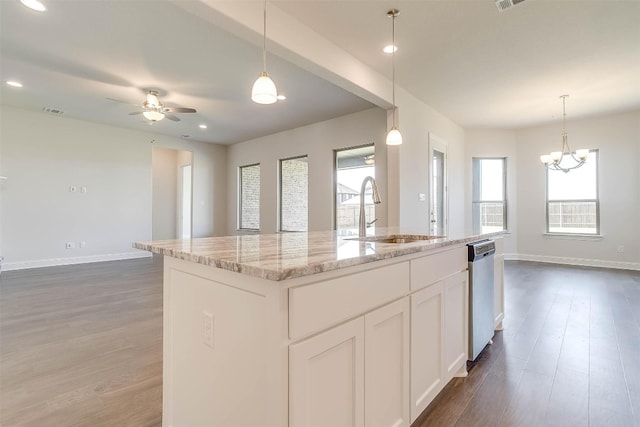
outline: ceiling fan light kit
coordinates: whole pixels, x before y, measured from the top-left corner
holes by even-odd
[[[151,110],[147,111],[145,111],[142,113],[144,117],[153,122],[162,120],[165,116],[162,112]]]
[[[263,16],[263,69],[258,78],[255,82],[252,88],[252,94],[251,98],[253,102],[260,104],[272,104],[278,101],[276,85],[267,73],[266,60],[266,0],[264,1]]]
[[[566,129],[566,99],[570,95],[561,95],[560,97],[563,103],[563,127],[561,135],[562,137],[562,151],[556,151],[540,156],[540,160],[548,169],[562,171],[566,173],[571,170],[576,169],[584,165],[588,158],[590,151],[589,149],[579,149],[572,153],[568,143],[568,135]],[[571,166],[567,166],[565,161],[564,165],[562,160],[568,157],[571,157],[575,163]]]
[[[397,46],[395,42],[395,20],[400,13],[398,9],[392,9],[387,12],[387,16],[392,19],[392,45],[396,48],[391,50],[392,60],[392,100],[393,104],[392,117],[392,127],[389,131],[386,138],[386,145],[402,145],[402,136],[396,125],[396,115],[395,92],[395,51],[397,50]]]

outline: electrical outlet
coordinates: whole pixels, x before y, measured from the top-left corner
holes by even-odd
[[[66,242],[66,246],[65,244],[66,249],[73,249],[75,248],[75,244],[72,242]]]
[[[213,314],[205,311],[202,311],[202,339],[203,343],[213,349],[215,348],[214,335],[214,318]]]
[[[87,193],[87,188],[86,186],[82,186],[81,189],[81,193]]]
[[[619,253],[623,253],[624,251],[624,247],[623,245],[619,245],[617,248],[617,252]]]

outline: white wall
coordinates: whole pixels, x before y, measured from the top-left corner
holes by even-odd
[[[634,266],[640,269],[640,179],[640,112],[635,112],[566,122],[571,149],[586,148],[599,149],[599,168],[600,226],[602,238],[585,240],[553,238],[544,235],[545,227],[545,169],[540,165],[539,156],[561,148],[560,124],[529,128],[517,131],[517,170],[519,177],[517,185],[518,245],[519,256],[526,259],[543,260],[547,257],[578,263],[582,262],[593,265],[623,266]],[[624,245],[624,253],[617,253],[618,245]]]
[[[473,232],[471,213],[472,189],[472,157],[501,157],[506,158],[506,165],[507,177],[506,181],[507,195],[507,227],[510,233],[504,239],[504,252],[508,254],[517,254],[517,233],[518,217],[516,213],[517,199],[517,147],[516,132],[511,130],[472,129],[465,132],[466,147],[465,164],[465,202],[466,208],[465,229],[468,234]]]
[[[178,211],[177,213],[178,202],[179,168],[192,163],[192,153],[188,151],[184,151],[157,147],[153,147],[152,153],[152,240],[176,239],[177,234]]]
[[[433,134],[447,143],[447,147],[449,235],[458,235],[464,233],[465,209],[464,186],[464,161],[465,155],[464,130],[449,119],[400,88],[397,95],[398,115],[398,126],[403,136],[403,145],[389,148],[389,171],[390,193],[397,194],[397,211],[390,214],[390,225],[428,229],[430,219],[429,196],[430,192],[429,185],[430,162],[429,157],[429,135]],[[427,194],[427,201],[419,201],[419,193]]]
[[[640,195],[640,111],[571,121],[566,122],[571,149],[585,148],[600,149],[599,180],[601,238],[553,237],[545,235],[545,169],[539,161],[539,155],[561,149],[560,123],[517,130],[470,130],[466,132],[466,167],[467,171],[466,198],[468,216],[466,225],[470,230],[471,194],[471,158],[475,156],[503,156],[508,158],[509,229],[513,234],[507,238],[505,252],[518,259],[620,268],[640,269]],[[625,248],[623,253],[616,251],[621,244]]]
[[[14,108],[1,106],[0,172],[10,178],[1,187],[1,230],[0,253],[6,258],[2,268],[8,269],[125,258],[147,255],[131,248],[132,241],[151,239],[152,210],[151,139],[155,140],[155,145],[194,151],[194,232],[201,236],[224,233],[224,208],[214,213],[214,199],[224,201],[226,189],[225,147],[193,142]],[[75,242],[75,249],[65,249],[65,242]],[[77,186],[78,192],[70,193],[69,186]],[[86,242],[86,248],[78,247],[81,240]],[[79,191],[84,185],[86,193]]]
[[[278,204],[277,199],[278,165],[279,159],[304,155],[309,155],[309,231],[333,229],[334,203],[334,157],[333,150],[375,142],[376,148],[376,178],[382,198],[382,204],[377,206],[376,213],[380,225],[386,224],[387,220],[386,212],[388,205],[386,179],[386,112],[378,108],[373,109],[302,127],[230,146],[228,150],[228,161],[227,180],[229,184],[227,202],[227,234],[235,234],[237,230],[237,175],[238,167],[251,164],[261,163],[261,188],[260,221],[261,233],[274,233],[277,229]]]

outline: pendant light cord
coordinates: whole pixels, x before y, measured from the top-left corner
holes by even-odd
[[[266,74],[266,34],[267,29],[266,8],[266,4],[267,4],[266,0],[264,1],[263,16],[263,70]]]
[[[395,97],[395,53],[396,49],[395,40],[395,23],[396,15],[394,11],[392,18],[392,47],[393,45],[392,52],[392,80],[393,84],[392,89],[393,114],[393,128],[395,129],[396,126],[395,121],[396,112]]]

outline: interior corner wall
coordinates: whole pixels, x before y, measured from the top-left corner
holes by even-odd
[[[598,172],[600,209],[600,225],[601,239],[560,238],[545,236],[545,168],[540,165],[539,155],[558,150],[562,144],[560,136],[560,124],[528,128],[517,131],[517,172],[519,176],[517,184],[518,246],[519,258],[537,261],[563,262],[575,264],[640,269],[640,222],[637,217],[640,210],[640,111],[568,121],[567,128],[572,149],[587,148],[599,150],[599,168]],[[622,247],[623,252],[619,252],[618,247]]]
[[[462,235],[465,229],[464,166],[465,147],[464,136],[464,129],[443,115],[400,88],[397,92],[398,118],[398,126],[403,136],[403,145],[388,149],[397,151],[398,161],[397,165],[390,165],[389,174],[389,181],[395,183],[394,188],[390,188],[389,192],[395,192],[399,195],[397,212],[398,224],[390,224],[406,227],[428,230],[430,224],[429,185],[430,162],[429,157],[429,135],[433,134],[447,143],[447,188],[449,221],[448,226],[448,235],[453,236]],[[427,194],[427,200],[421,202],[418,194]]]
[[[177,150],[154,147],[152,150],[152,240],[156,240],[175,239],[177,227],[177,210],[178,156],[179,151]]]
[[[308,155],[309,191],[309,231],[329,230],[333,229],[334,215],[334,150],[375,142],[376,166],[376,179],[384,204],[376,206],[376,215],[383,226],[387,224],[386,207],[387,203],[386,150],[385,140],[386,134],[386,111],[379,108],[373,108],[364,111],[309,125],[233,145],[228,148],[228,159],[227,234],[232,235],[237,233],[237,211],[238,167],[259,163],[261,176],[260,207],[260,232],[265,233],[277,232],[278,204],[278,165],[280,159]]]
[[[214,213],[214,199],[217,195],[223,202],[226,194],[226,147],[160,136],[155,134],[2,106],[0,112],[0,141],[0,174],[9,177],[0,187],[2,205],[0,255],[5,257],[3,270],[149,256],[132,248],[132,241],[152,239],[152,185],[151,140],[155,139],[157,145],[194,152],[194,233],[201,235],[224,234],[225,210],[220,208]],[[67,241],[75,244],[73,249],[64,248]],[[87,245],[81,249],[80,242]]]
[[[516,207],[518,198],[517,183],[517,147],[516,132],[512,130],[478,129],[470,129],[465,131],[465,210],[465,229],[467,234],[473,234],[471,213],[472,209],[472,161],[473,157],[484,158],[506,158],[506,172],[507,228],[509,232],[504,239],[504,253],[513,257],[518,251],[518,219]]]

